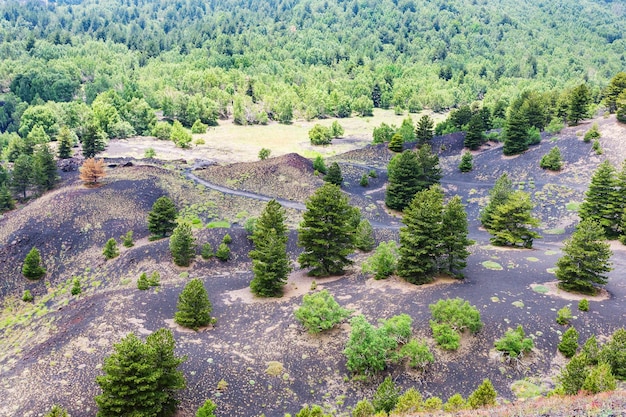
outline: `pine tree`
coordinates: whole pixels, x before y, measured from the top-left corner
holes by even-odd
[[[444,208],[442,218],[442,226],[440,238],[442,243],[443,257],[445,261],[445,265],[443,269],[454,276],[462,277],[463,275],[458,272],[467,266],[466,260],[470,253],[466,248],[476,243],[468,238],[468,225],[467,216],[460,197],[455,195]]]
[[[46,417],[71,417],[67,412],[67,411],[58,405],[54,405],[51,409],[45,416]]]
[[[620,201],[620,194],[616,177],[615,169],[608,160],[606,160],[598,166],[592,177],[591,182],[585,196],[585,201],[580,205],[579,215],[582,220],[593,220],[597,222],[602,226],[607,237],[615,237],[619,228],[620,217],[621,213],[619,209]]]
[[[608,86],[603,91],[604,102],[608,108],[610,113],[615,113],[617,109],[617,104],[619,100],[619,96],[626,90],[626,72],[619,72],[612,78]]]
[[[461,172],[468,172],[472,170],[473,168],[473,155],[469,152],[464,152],[461,158],[461,161],[458,167]]]
[[[587,116],[588,106],[591,100],[590,92],[588,88],[585,84],[582,84],[573,90],[570,96],[568,114],[568,123],[573,126],[578,124],[578,122]]]
[[[110,238],[106,243],[103,250],[103,254],[106,260],[109,260],[119,256],[119,251],[117,246],[117,242],[114,238]]]
[[[397,153],[402,152],[404,145],[403,137],[400,133],[396,132],[391,138],[388,145],[389,150],[390,150]]]
[[[505,125],[504,132],[504,140],[503,151],[504,155],[513,155],[521,153],[528,149],[528,133],[529,125],[522,111],[511,111]]]
[[[341,187],[343,180],[341,169],[337,162],[333,162],[329,168],[327,173],[324,177],[324,181],[328,183],[336,185]]]
[[[433,139],[433,135],[434,121],[427,115],[423,115],[418,121],[416,128],[416,132],[415,133],[418,145],[421,145],[429,142]]]
[[[570,358],[575,354],[578,347],[578,342],[579,334],[574,327],[571,327],[562,335],[561,340],[557,347],[558,349],[565,357]]]
[[[598,223],[592,220],[582,220],[570,239],[566,241],[563,250],[564,255],[557,261],[556,277],[560,282],[560,287],[566,290],[593,294],[596,290],[594,284],[604,285],[607,281],[605,274],[611,270],[610,258],[612,254],[609,244],[604,242],[605,237],[602,229]]]
[[[58,151],[58,159],[66,159],[71,158],[72,154],[72,147],[73,143],[72,139],[71,132],[68,127],[63,127],[60,132],[58,138],[58,144],[59,142]]]
[[[397,210],[404,210],[409,204],[417,192],[421,191],[417,176],[419,169],[418,159],[416,153],[409,150],[407,150],[393,157],[388,165],[388,181],[385,198],[385,203],[389,208]]]
[[[42,277],[46,274],[46,269],[41,265],[42,261],[41,258],[40,253],[34,246],[29,252],[25,258],[22,268],[22,273],[25,277],[29,279],[34,280],[38,279]]]
[[[11,173],[11,180],[10,184],[11,188],[15,193],[21,194],[25,200],[28,191],[33,184],[33,166],[31,157],[27,155],[23,154],[18,157],[14,163],[12,172]]]
[[[572,358],[562,370],[560,374],[557,378],[563,388],[565,395],[575,395],[581,390],[585,380],[588,376],[589,372],[586,366],[586,361],[584,355],[578,354],[572,357]]]
[[[270,200],[256,222],[254,232],[251,238],[255,247],[249,254],[252,260],[254,277],[250,284],[251,289],[254,294],[264,297],[274,297],[281,296],[283,288],[286,283],[288,274],[291,268],[286,249],[287,239],[287,229],[285,225],[285,210],[276,200]]]
[[[439,186],[434,186],[426,190],[422,191],[415,195],[410,205],[405,210],[402,221],[406,225],[400,229],[400,243],[397,270],[398,275],[415,284],[423,284],[431,281],[437,270],[438,259],[441,255],[440,239],[442,230],[443,192]]]
[[[189,266],[189,265],[195,256],[196,245],[191,226],[188,222],[182,221],[177,225],[172,234],[169,244],[170,250],[174,263],[179,266]]]
[[[489,192],[489,202],[485,208],[481,211],[480,218],[481,223],[486,229],[490,229],[493,216],[497,207],[505,203],[513,192],[513,185],[505,172],[496,181],[493,188]]]
[[[483,125],[483,121],[479,114],[475,114],[470,120],[467,126],[467,130],[464,141],[464,146],[471,150],[475,150],[479,148],[483,144],[484,140]]]
[[[475,391],[471,393],[467,400],[468,407],[474,409],[492,405],[496,405],[497,392],[495,390],[490,380],[486,378],[479,387]]]
[[[174,319],[176,323],[182,326],[196,330],[200,327],[208,325],[212,322],[211,315],[212,309],[212,305],[209,300],[207,292],[201,280],[196,278],[188,282],[178,297],[177,308]]]
[[[430,144],[424,144],[417,152],[417,160],[419,168],[418,169],[417,181],[420,188],[418,191],[424,190],[435,184],[438,184],[442,176],[441,169],[439,165],[439,158],[437,154],[433,153]]]
[[[99,179],[105,177],[106,173],[104,167],[104,159],[96,160],[94,158],[90,158],[85,160],[80,168],[80,179],[88,184],[96,184]]]
[[[175,414],[178,401],[175,397],[175,391],[184,389],[186,386],[185,378],[181,370],[176,369],[188,358],[175,356],[174,352],[175,348],[175,340],[171,331],[167,329],[161,328],[146,337],[146,346],[147,350],[150,354],[154,367],[161,372],[157,381],[157,389],[167,395],[163,405],[163,410],[160,415],[170,416]]]
[[[89,123],[81,139],[83,156],[87,159],[94,158],[97,153],[104,150],[104,146],[106,134],[94,123]]]
[[[538,233],[529,229],[529,227],[539,227],[540,221],[532,216],[531,212],[533,207],[529,194],[522,191],[515,191],[509,197],[504,204],[497,206],[493,213],[489,226],[487,230],[493,237],[490,241],[495,245],[505,245],[510,244],[514,246],[521,243],[524,248],[531,248],[534,239],[542,238]]]
[[[40,192],[51,190],[54,186],[59,178],[57,172],[57,168],[53,153],[52,152],[47,144],[43,144],[38,147],[33,156],[33,180]]]
[[[155,201],[150,212],[148,214],[148,228],[149,230],[155,238],[163,238],[172,232],[176,226],[176,222],[175,221],[178,213],[173,201],[168,196],[162,196]]]
[[[315,276],[325,276],[343,273],[343,268],[353,262],[346,257],[354,251],[354,227],[350,222],[355,210],[349,205],[347,196],[341,192],[340,188],[332,184],[326,184],[321,187],[310,197],[306,203],[307,210],[303,213],[303,219],[298,231],[298,244],[305,249],[298,259],[302,268],[313,267],[309,274]]]
[[[362,219],[359,223],[356,229],[355,233],[355,247],[362,251],[368,252],[372,250],[375,245],[375,241],[373,233],[373,229],[370,223],[367,219]]]
[[[313,162],[313,169],[322,174],[326,174],[327,172],[327,168],[324,161],[323,157],[321,155],[317,155]]]
[[[15,209],[15,202],[12,197],[10,192],[4,183],[0,187],[0,213],[11,210]]]
[[[376,413],[377,412],[383,411],[389,414],[394,409],[398,401],[400,395],[399,390],[395,385],[392,379],[388,375],[378,387],[372,399],[372,404]]]
[[[545,154],[542,158],[540,162],[540,166],[542,169],[546,169],[554,171],[559,171],[562,167],[562,162],[560,149],[558,146],[554,146],[547,154]]]
[[[196,413],[196,417],[216,417],[214,413],[217,408],[216,404],[212,401],[213,400],[207,399],[203,404],[197,411]]]

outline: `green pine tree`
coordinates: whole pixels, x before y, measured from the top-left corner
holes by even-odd
[[[398,153],[403,151],[404,143],[404,141],[402,135],[398,132],[396,132],[391,138],[388,145],[389,150]]]
[[[466,248],[476,243],[468,238],[468,226],[467,215],[461,200],[460,196],[454,196],[444,208],[442,216],[442,225],[440,238],[443,251],[443,269],[448,273],[454,276],[464,277],[459,271],[465,268],[467,264],[466,260],[470,253]]]
[[[216,417],[214,413],[217,408],[217,406],[212,400],[208,399],[204,403],[197,411],[196,413],[196,417]]]
[[[528,149],[528,133],[529,125],[523,113],[522,111],[511,111],[506,121],[506,124],[504,130],[504,140],[503,151],[504,155],[513,155],[521,153]]]
[[[86,128],[84,133],[81,139],[82,147],[82,152],[85,159],[92,158],[100,151],[104,150],[106,137],[106,133],[102,131],[98,125],[94,123],[90,123]]]
[[[372,403],[375,412],[383,411],[388,414],[396,407],[400,395],[399,390],[395,385],[391,377],[387,376],[384,380],[378,387],[372,399]]]
[[[405,209],[403,220],[405,226],[400,229],[400,243],[397,270],[398,275],[415,284],[423,284],[431,281],[438,268],[438,260],[442,253],[440,242],[442,230],[443,192],[439,186],[434,186],[416,194],[410,205]]]
[[[489,229],[492,221],[493,215],[497,207],[505,203],[513,192],[513,184],[505,172],[499,177],[494,186],[489,193],[489,202],[485,208],[481,211],[480,218],[481,224],[487,229]]]
[[[611,238],[618,236],[619,225],[621,218],[622,211],[620,211],[621,199],[621,195],[616,176],[615,170],[610,162],[606,160],[598,166],[592,177],[591,182],[585,196],[585,201],[580,205],[579,215],[582,220],[593,220],[599,223],[603,228],[606,236]]]
[[[402,210],[409,205],[416,193],[420,191],[421,187],[418,181],[417,174],[419,170],[419,165],[417,153],[407,150],[393,157],[388,165],[388,181],[385,198],[385,204],[390,208],[396,210]]]
[[[38,147],[35,152],[33,158],[33,181],[40,192],[51,190],[59,179],[57,172],[57,168],[53,153],[47,144],[43,144]]]
[[[15,202],[13,199],[9,190],[5,184],[1,184],[0,187],[0,213],[11,210],[15,209]]]
[[[476,114],[472,116],[467,126],[467,129],[464,141],[464,146],[471,150],[476,150],[483,144],[484,140],[483,121],[480,114]]]
[[[106,243],[103,250],[103,254],[106,260],[109,260],[119,256],[119,250],[117,245],[117,241],[113,238],[110,238]]]
[[[434,122],[431,117],[427,115],[424,115],[418,120],[415,133],[418,145],[422,145],[431,141],[433,137]]]
[[[474,409],[483,407],[487,406],[496,405],[497,392],[495,390],[490,380],[486,378],[479,387],[475,391],[471,393],[467,400],[467,404],[469,408]]]
[[[18,194],[21,194],[25,200],[28,191],[33,184],[33,167],[32,158],[26,154],[22,154],[15,160],[11,174],[11,179],[10,186],[13,191]]]
[[[461,161],[458,167],[461,172],[468,172],[472,170],[473,168],[473,155],[469,152],[464,152],[461,158]]]
[[[422,145],[417,152],[417,159],[418,165],[417,180],[419,187],[419,191],[424,190],[435,184],[438,184],[442,176],[442,172],[439,163],[439,158],[437,154],[433,153],[430,144]]]
[[[46,417],[71,417],[67,412],[67,411],[58,405],[54,405],[51,409],[45,416]]]
[[[250,284],[251,289],[254,294],[264,297],[282,297],[282,290],[287,281],[287,277],[291,269],[286,249],[287,239],[287,229],[285,225],[285,209],[275,200],[270,200],[256,222],[254,231],[251,238],[255,247],[249,254],[252,261],[254,277]]]
[[[568,123],[573,126],[578,124],[578,122],[587,116],[588,106],[591,101],[591,94],[586,84],[581,84],[573,90],[570,96],[568,114]]]
[[[540,162],[540,166],[542,169],[546,169],[554,171],[559,171],[562,167],[562,159],[560,149],[558,146],[554,146],[548,153],[543,156]]]
[[[605,236],[602,229],[596,221],[583,219],[570,239],[566,241],[563,250],[563,255],[557,262],[556,276],[560,283],[560,287],[566,290],[587,293],[596,293],[594,284],[603,285],[608,281],[606,275],[611,269],[610,258],[612,254],[609,244],[604,242]]]
[[[560,374],[557,378],[563,388],[564,393],[567,395],[575,395],[581,390],[585,380],[589,373],[589,371],[586,366],[586,361],[584,355],[578,354],[572,357],[572,358],[562,370]]]
[[[174,263],[179,266],[189,266],[189,265],[195,256],[196,245],[191,226],[188,222],[183,221],[178,224],[171,235],[169,244],[170,250]]]
[[[341,169],[337,162],[333,162],[329,168],[327,173],[323,178],[325,182],[336,185],[341,187],[343,180]]]
[[[571,327],[562,335],[561,340],[557,347],[558,349],[565,357],[570,358],[575,354],[578,347],[578,342],[579,334],[574,327]]]
[[[169,197],[163,196],[156,200],[152,207],[151,211],[148,214],[148,228],[149,230],[155,238],[163,238],[172,232],[176,226],[176,222],[175,221],[178,213],[173,201]]]
[[[22,273],[25,277],[29,279],[34,280],[38,279],[42,277],[46,274],[46,270],[47,269],[43,268],[40,253],[34,246],[29,252],[25,258],[22,268]]]
[[[212,309],[212,305],[208,298],[208,294],[201,280],[196,278],[188,282],[178,297],[177,310],[174,319],[176,323],[182,326],[196,330],[200,327],[208,325],[212,322],[211,315]]]
[[[529,229],[529,227],[538,227],[540,223],[538,219],[533,217],[531,212],[533,207],[529,194],[523,191],[515,191],[509,197],[504,204],[497,206],[493,213],[489,226],[487,230],[493,236],[491,240],[492,244],[500,246],[509,244],[515,246],[519,244],[526,248],[531,248],[534,239],[542,238],[538,233]]]
[[[317,155],[313,162],[313,169],[318,172],[322,174],[326,174],[327,172],[327,168],[324,161],[323,157],[321,155]]]
[[[302,268],[313,267],[309,274],[315,276],[326,276],[343,273],[344,267],[353,263],[346,257],[354,251],[355,228],[350,222],[355,210],[349,205],[347,196],[343,194],[338,186],[328,183],[321,187],[307,200],[306,205],[307,210],[303,213],[303,218],[298,231],[298,244],[304,249],[298,260]]]
[[[375,245],[374,232],[372,227],[370,223],[367,219],[362,219],[359,223],[356,229],[355,234],[355,247],[362,251],[368,252],[372,250]]]
[[[58,155],[57,153],[59,159],[67,159],[72,157],[72,150],[73,142],[71,132],[68,127],[63,127],[60,131],[58,138],[58,144],[59,142],[58,151]]]

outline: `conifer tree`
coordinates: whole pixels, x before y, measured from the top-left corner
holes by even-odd
[[[434,186],[416,194],[411,203],[405,210],[403,220],[405,226],[400,229],[400,243],[397,270],[398,275],[415,284],[422,284],[430,282],[437,271],[438,260],[442,253],[440,239],[442,230],[443,192],[439,186]]]
[[[290,262],[286,251],[287,237],[287,229],[285,225],[285,209],[275,200],[270,200],[256,222],[254,231],[251,238],[255,247],[249,254],[252,261],[254,277],[250,284],[251,289],[254,294],[264,297],[280,297],[290,270]]]
[[[467,264],[466,260],[470,253],[466,248],[476,243],[468,238],[468,227],[467,216],[460,197],[455,195],[447,204],[443,210],[441,235],[440,235],[444,264],[443,269],[448,273],[454,276],[464,277],[459,271],[465,268]]]
[[[72,139],[71,132],[68,127],[63,127],[60,131],[58,139],[59,146],[58,147],[58,159],[66,159],[71,158],[72,154]]]
[[[362,219],[359,223],[356,229],[355,240],[355,247],[362,251],[368,252],[372,250],[375,245],[375,241],[373,233],[373,229],[370,222],[366,219]]]
[[[322,174],[326,174],[327,172],[327,168],[324,161],[323,157],[321,155],[317,155],[313,162],[313,169]]]
[[[388,414],[394,409],[398,401],[400,395],[399,390],[395,385],[392,379],[388,375],[378,387],[372,399],[372,404],[376,413],[377,412],[383,411]]]
[[[103,250],[103,254],[106,260],[109,260],[114,258],[118,256],[119,255],[119,251],[117,246],[117,242],[114,238],[110,238],[106,243]]]
[[[388,165],[388,181],[385,198],[385,203],[389,208],[402,211],[412,200],[416,193],[421,190],[417,175],[419,168],[418,158],[416,153],[409,150],[406,150],[400,154],[393,157]]]
[[[570,96],[568,114],[568,120],[569,124],[573,126],[578,124],[578,122],[586,117],[588,109],[587,109],[591,100],[589,88],[585,84],[581,84],[573,90]]]
[[[10,184],[11,188],[15,193],[21,194],[25,200],[28,191],[33,183],[33,166],[31,157],[22,153],[16,160],[13,166],[13,169],[11,173],[11,180]]]
[[[51,409],[45,416],[46,417],[71,417],[67,412],[67,411],[58,405],[54,405]]]
[[[459,170],[462,172],[468,172],[472,170],[473,168],[473,155],[469,152],[464,152],[461,158],[461,161],[459,165]]]
[[[441,169],[439,165],[439,158],[437,154],[433,152],[430,144],[422,145],[417,152],[418,171],[417,180],[419,187],[419,191],[426,189],[435,184],[438,184],[442,176]]]
[[[497,392],[495,390],[490,380],[486,378],[479,387],[475,391],[471,393],[467,400],[467,403],[470,408],[474,409],[486,406],[496,405]]]
[[[542,169],[546,169],[554,171],[559,171],[562,167],[562,162],[560,149],[558,146],[554,146],[547,154],[545,154],[542,158],[540,162],[540,166]]]
[[[305,249],[298,259],[301,267],[313,267],[309,274],[315,276],[325,276],[343,273],[343,268],[353,262],[346,257],[354,251],[355,228],[350,222],[355,210],[349,205],[347,196],[343,194],[338,186],[327,183],[321,187],[310,197],[306,203],[307,210],[303,213],[303,219],[298,231],[298,244]]]
[[[185,378],[181,370],[176,369],[188,358],[175,356],[174,352],[175,346],[175,340],[171,331],[162,327],[146,337],[145,345],[154,367],[161,372],[157,381],[157,389],[166,395],[160,415],[170,416],[175,414],[178,401],[175,397],[176,391],[186,388]]]
[[[170,250],[174,263],[179,266],[189,266],[189,265],[195,256],[196,245],[191,226],[188,222],[182,221],[176,226],[173,232],[169,244]]]
[[[208,298],[208,294],[201,280],[196,278],[188,282],[178,297],[177,310],[174,319],[176,323],[182,326],[196,330],[200,327],[205,326],[211,323],[212,319],[211,320],[212,305]]]
[[[418,145],[422,145],[431,141],[433,137],[434,122],[431,117],[427,115],[423,115],[418,121],[416,128],[416,132],[415,133]]]
[[[578,354],[572,357],[572,358],[562,370],[560,374],[557,378],[563,388],[565,395],[575,395],[581,390],[585,380],[589,373],[589,371],[586,366],[586,361],[584,355]]]
[[[593,220],[597,222],[602,226],[607,237],[616,237],[621,215],[619,208],[620,202],[620,195],[615,170],[610,161],[606,160],[598,166],[592,177],[591,182],[585,196],[585,201],[580,205],[579,215],[582,220]]]
[[[489,202],[485,208],[481,211],[480,218],[481,224],[487,229],[489,229],[491,224],[494,213],[497,207],[505,203],[513,192],[513,185],[505,172],[496,181],[493,188],[489,192]]]
[[[104,146],[106,134],[94,123],[89,123],[81,139],[83,156],[88,159],[90,158],[94,158],[96,154],[104,149],[105,145]]]
[[[0,184],[0,213],[11,210],[15,209],[15,202],[12,197],[10,192],[5,184]]]
[[[196,417],[216,417],[214,413],[217,408],[217,406],[212,400],[208,399],[203,404],[197,411],[196,413]]]
[[[470,120],[467,126],[467,130],[464,141],[464,146],[471,150],[476,150],[483,144],[484,140],[483,125],[483,121],[479,114],[475,114]]]
[[[33,280],[39,279],[45,275],[46,269],[41,265],[42,261],[41,258],[40,253],[34,246],[29,252],[25,258],[22,269],[22,274],[27,278]]]
[[[391,138],[388,145],[389,150],[390,150],[397,153],[402,152],[404,145],[403,137],[400,133],[396,132]]]
[[[324,177],[324,181],[328,183],[336,185],[341,187],[343,180],[341,169],[337,162],[333,162],[328,169],[328,173]]]
[[[605,274],[611,270],[610,258],[612,254],[609,244],[604,242],[605,236],[602,229],[598,223],[592,220],[582,220],[570,239],[566,241],[563,250],[564,255],[557,261],[556,277],[560,282],[560,287],[566,290],[593,294],[596,290],[594,284],[604,285],[607,281]]]
[[[163,238],[172,232],[176,226],[176,222],[175,221],[178,213],[173,201],[168,196],[162,196],[157,199],[153,205],[151,210],[148,214],[148,228],[149,230],[155,238]]]
[[[106,173],[104,167],[104,159],[96,160],[94,158],[90,158],[85,160],[80,168],[80,179],[88,184],[96,184],[99,179],[105,177]]]
[[[40,192],[46,191],[52,189],[58,180],[57,168],[53,153],[52,152],[47,144],[43,144],[38,147],[35,152],[33,158],[33,180]]]
[[[540,221],[532,216],[531,212],[533,207],[529,194],[523,191],[514,191],[503,204],[497,206],[493,213],[489,226],[487,230],[493,237],[490,241],[495,245],[505,245],[510,244],[514,246],[521,243],[524,248],[531,248],[534,239],[542,238],[538,233],[529,229],[529,227],[539,227]]]
[[[516,110],[518,111],[511,111],[505,125],[504,132],[504,140],[503,151],[504,155],[513,155],[521,153],[528,149],[528,133],[529,125],[522,111]]]

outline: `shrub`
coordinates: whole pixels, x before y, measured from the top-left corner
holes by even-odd
[[[144,158],[148,159],[155,158],[156,156],[156,151],[151,147],[150,147],[146,149],[144,153]]]
[[[586,361],[586,365],[590,366],[594,366],[598,364],[599,355],[600,349],[597,341],[595,335],[591,335],[585,342],[581,350],[581,354],[584,355],[585,361]]]
[[[137,281],[137,288],[140,290],[146,290],[150,288],[149,280],[147,275],[144,271],[143,273],[141,273]]]
[[[75,296],[81,294],[82,292],[82,290],[80,280],[78,277],[75,277],[73,281],[73,283],[70,293]]]
[[[70,417],[70,416],[66,410],[57,405],[53,405],[52,409],[43,417]]]
[[[585,133],[584,138],[584,142],[589,143],[591,140],[598,139],[601,137],[597,123],[594,123],[590,129]]]
[[[587,299],[583,299],[579,301],[578,306],[578,310],[584,312],[590,311],[589,310],[589,302]]]
[[[602,363],[592,369],[583,382],[582,389],[587,392],[593,394],[597,394],[601,392],[614,391],[617,386],[616,380],[611,371],[610,364]]]
[[[379,127],[374,128],[373,133],[373,143],[378,144],[382,143],[389,142],[396,131],[395,126],[390,126],[383,122]]]
[[[439,323],[445,323],[455,330],[461,332],[468,328],[471,333],[476,333],[481,330],[483,324],[480,319],[480,311],[466,301],[458,297],[454,299],[439,300],[437,303],[429,305],[432,315],[433,320]]]
[[[322,174],[326,174],[327,172],[327,168],[324,161],[323,157],[321,155],[317,155],[313,162],[313,166],[314,170]]]
[[[361,187],[366,187],[369,185],[369,181],[368,176],[367,174],[363,174],[359,182],[359,185],[363,186]]]
[[[375,412],[385,411],[388,414],[395,408],[399,397],[399,391],[391,378],[387,376],[377,389],[372,399],[372,403]]]
[[[410,339],[412,332],[411,328],[412,318],[406,314],[401,314],[392,317],[386,320],[379,320],[380,325],[379,330],[386,337],[392,340],[397,344],[404,344]]]
[[[612,373],[615,377],[621,380],[626,380],[626,330],[622,328],[614,332],[609,341],[603,345],[598,357],[599,362],[604,362],[610,364]]]
[[[371,178],[378,178],[378,174],[377,174],[376,170],[372,169],[368,172],[368,176]]]
[[[215,413],[214,413],[217,408],[216,404],[211,400],[209,399],[204,402],[204,404],[197,410],[196,415],[196,417],[215,417]]]
[[[560,150],[558,146],[554,146],[547,154],[545,154],[542,158],[540,162],[540,166],[542,169],[546,169],[554,171],[559,171],[562,167],[562,163]]]
[[[527,141],[529,145],[535,145],[540,143],[541,141],[541,135],[539,129],[533,126],[527,132]]]
[[[114,258],[118,256],[119,255],[119,251],[118,249],[116,240],[114,238],[110,238],[106,243],[103,250],[103,254],[106,260],[109,260]]]
[[[256,228],[256,224],[258,219],[255,217],[251,217],[245,220],[243,227],[246,232],[247,232],[248,236],[249,240],[250,239],[254,232]]]
[[[207,125],[202,123],[198,118],[193,124],[191,128],[192,135],[193,134],[202,134],[206,133],[208,127]]]
[[[343,128],[339,123],[339,122],[335,120],[331,125],[330,130],[332,138],[336,138],[340,137],[344,134],[344,130]]]
[[[410,367],[423,369],[430,363],[434,363],[434,357],[428,346],[425,342],[421,342],[415,339],[412,339],[400,349],[400,357],[408,358]]]
[[[560,120],[557,118],[553,118],[547,126],[546,125],[545,131],[550,134],[554,135],[560,133],[561,131],[564,127],[564,123]]]
[[[578,393],[582,387],[589,373],[589,372],[586,366],[586,361],[583,355],[578,354],[578,355],[573,356],[566,366],[562,369],[560,374],[557,378],[563,388],[563,392],[567,395],[574,395]]]
[[[435,340],[440,347],[447,350],[457,350],[460,346],[460,337],[459,333],[455,331],[447,324],[439,324],[433,321],[430,321],[430,324]]]
[[[202,245],[201,250],[201,257],[206,260],[207,260],[214,256],[213,251],[211,244],[207,242]]]
[[[468,172],[472,170],[473,168],[473,155],[469,152],[464,152],[462,156],[460,163],[458,167],[461,172]]]
[[[198,138],[194,140],[194,144],[197,146],[204,145],[206,143],[204,139],[202,138]]]
[[[490,380],[486,378],[479,387],[475,391],[471,393],[467,400],[467,404],[469,408],[474,409],[486,406],[496,405],[497,392],[495,390]]]
[[[32,302],[34,299],[33,295],[31,294],[30,290],[25,290],[22,297],[22,301],[27,302]]]
[[[264,160],[265,160],[270,157],[271,151],[271,150],[266,148],[262,148],[259,152],[258,154],[258,158],[263,161]]]
[[[302,305],[294,313],[297,320],[311,333],[316,333],[330,329],[345,319],[350,313],[350,311],[341,307],[327,290],[325,290],[312,294],[306,294],[303,298]]]
[[[394,350],[397,346],[393,340],[386,338],[384,334],[376,329],[367,321],[363,315],[358,315],[350,320],[351,330],[349,339],[343,352],[347,359],[346,367],[351,371],[358,373],[373,372],[379,371],[385,368],[389,350]]]
[[[374,254],[367,259],[362,265],[362,269],[364,273],[373,273],[375,279],[383,279],[393,274],[396,268],[398,255],[397,252],[397,243],[394,241],[389,241],[387,242],[381,242],[376,249]]]
[[[426,411],[432,412],[441,410],[443,405],[443,401],[438,397],[430,397],[424,401],[423,406]]]
[[[558,309],[557,315],[556,322],[561,325],[565,325],[569,324],[570,320],[573,318],[571,310],[568,306],[566,306],[559,310]]]
[[[218,247],[218,248],[215,254],[216,258],[217,258],[222,261],[226,261],[230,259],[231,253],[230,249],[227,244],[226,244],[222,242]]]
[[[369,400],[363,399],[357,403],[352,411],[351,416],[354,417],[370,417],[374,415],[375,411],[373,406]]]
[[[600,143],[598,139],[594,139],[592,146],[592,149],[595,151],[596,155],[602,155],[603,153]]]
[[[232,243],[232,238],[228,233],[226,234],[225,234],[222,240],[222,243],[228,244]]]
[[[534,346],[533,339],[525,337],[525,332],[520,324],[516,329],[508,329],[503,337],[499,339],[495,342],[495,349],[503,353],[511,358],[517,358],[521,356],[525,353],[530,352]]]
[[[460,394],[456,393],[448,399],[448,401],[444,404],[443,409],[446,412],[457,412],[464,409],[466,406],[466,402]]]
[[[332,141],[332,133],[330,129],[319,124],[316,124],[309,132],[308,134],[312,145],[329,145]]]
[[[570,358],[575,354],[578,347],[578,342],[579,334],[574,327],[571,327],[562,335],[560,343],[558,345],[558,349],[565,357]]]
[[[154,127],[152,133],[157,139],[164,140],[169,140],[171,135],[172,130],[172,126],[169,123],[165,122],[157,122]]]
[[[131,230],[126,233],[126,234],[121,236],[122,244],[125,247],[129,248],[134,246],[133,235],[133,231]]]
[[[416,413],[423,410],[423,399],[421,394],[414,388],[410,388],[397,398],[398,400],[392,414],[400,414],[402,415],[412,413]]]
[[[362,219],[359,223],[356,229],[355,234],[355,247],[362,251],[369,252],[374,248],[375,242],[373,234],[373,229],[370,223],[367,219]]]
[[[46,270],[41,264],[41,257],[39,252],[34,246],[29,252],[25,258],[22,268],[22,273],[25,277],[29,279],[34,280],[38,279],[42,277],[46,274]]]

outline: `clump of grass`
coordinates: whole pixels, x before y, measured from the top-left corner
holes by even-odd
[[[487,269],[494,270],[503,270],[503,268],[499,263],[492,261],[483,261],[482,264],[483,267]]]
[[[271,361],[267,363],[267,367],[265,371],[265,373],[271,376],[278,376],[282,374],[284,370],[284,368],[283,364],[277,361]]]
[[[533,291],[543,294],[547,293],[549,292],[549,288],[543,285],[536,285],[532,287]]]

